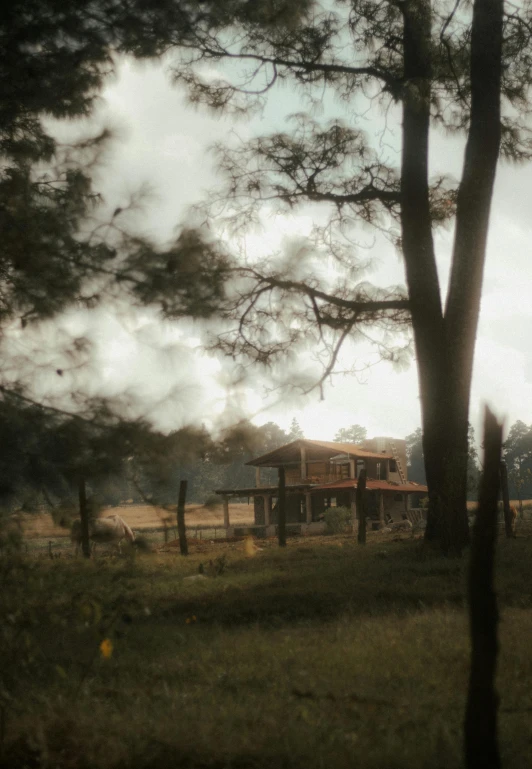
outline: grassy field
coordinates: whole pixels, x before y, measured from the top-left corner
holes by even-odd
[[[173,529],[169,531],[170,540],[176,535],[176,506],[172,506],[168,509],[147,505],[123,505],[102,510],[102,516],[118,513],[138,535],[151,533],[150,539],[161,544],[164,540],[163,529],[165,522]],[[33,549],[46,548],[51,540],[55,550],[65,553],[70,550],[69,530],[55,524],[50,514],[21,513],[16,516],[17,523],[21,526],[26,543]],[[223,525],[223,513],[221,507],[206,508],[202,505],[191,504],[186,506],[186,527],[213,527],[207,534],[213,537],[215,528],[220,528],[219,536]],[[252,524],[254,519],[253,505],[242,503],[229,504],[230,521],[232,525],[243,526]]]
[[[455,769],[462,766],[461,740],[469,655],[464,592],[467,560],[453,561],[426,554],[420,541],[406,537],[397,541],[372,532],[367,548],[358,548],[350,537],[293,538],[283,552],[273,540],[260,541],[260,549],[242,542],[192,546],[192,554],[184,559],[174,552],[82,561],[28,557],[0,569],[2,622],[0,725],[4,735],[0,767],[54,767],[58,769],[193,768],[211,769],[255,767]],[[504,767],[526,768],[532,760],[532,653],[532,539],[499,542],[498,589],[501,611],[501,650],[498,687],[501,696],[500,737]],[[206,576],[196,578],[201,563]]]

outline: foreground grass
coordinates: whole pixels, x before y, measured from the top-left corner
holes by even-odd
[[[462,767],[461,744],[469,655],[464,595],[466,562],[423,555],[419,542],[375,540],[362,550],[346,538],[330,538],[319,544],[311,540],[292,541],[284,552],[269,544],[252,559],[241,549],[213,548],[214,556],[223,553],[228,560],[223,574],[203,580],[189,580],[206,554],[145,556],[132,561],[102,560],[96,563],[49,561],[23,562],[11,579],[8,632],[3,634],[4,690],[0,695],[6,716],[2,767],[43,766],[68,768],[183,767],[394,767]],[[499,543],[498,588],[502,614],[499,676],[501,749],[505,766],[529,768],[532,751],[530,638],[532,633],[532,542],[524,539]],[[105,638],[113,643],[112,656],[105,657],[98,647]]]

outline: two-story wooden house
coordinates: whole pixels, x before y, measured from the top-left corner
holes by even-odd
[[[284,468],[286,481],[286,522],[299,529],[303,534],[321,530],[324,526],[322,519],[324,511],[330,507],[346,506],[351,509],[354,521],[356,517],[355,492],[360,471],[365,468],[367,476],[367,499],[369,515],[382,525],[388,520],[399,520],[408,512],[410,495],[428,492],[426,486],[407,481],[406,441],[389,438],[372,438],[360,445],[303,439],[296,440],[246,463],[256,468],[256,482],[254,487],[237,489],[220,489],[215,492],[222,497],[224,510],[224,525],[230,530],[229,509],[229,498],[253,497],[255,526],[266,529],[266,534],[274,534],[277,518],[277,486],[262,484],[261,468]]]

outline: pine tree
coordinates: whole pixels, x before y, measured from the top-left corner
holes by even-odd
[[[347,428],[340,428],[334,437],[334,441],[339,442],[359,444],[365,440],[367,436],[367,429],[360,425],[354,424]]]
[[[126,297],[132,305],[157,305],[163,317],[207,317],[216,311],[224,296],[225,258],[213,240],[209,245],[202,234],[185,229],[165,248],[127,231],[123,210],[116,208],[110,216],[91,180],[92,170],[103,161],[110,136],[106,130],[73,143],[60,143],[53,133],[50,122],[89,116],[106,78],[113,72],[114,55],[127,24],[127,8],[114,0],[60,2],[56,0],[14,0],[0,11],[1,48],[0,53],[0,237],[0,345],[15,331],[23,343],[32,326],[56,317],[68,307],[88,307]],[[0,433],[4,437],[3,468],[0,495],[6,505],[39,492],[64,496],[75,479],[82,475],[94,479],[121,469],[123,461],[134,443],[136,452],[155,461],[156,447],[164,444],[164,437],[143,423],[129,421],[119,404],[90,401],[73,387],[54,410],[32,401],[36,396],[23,386],[18,358],[0,365]],[[61,352],[76,368],[88,353],[78,339]],[[67,371],[58,367],[57,376],[66,378]],[[120,15],[120,30],[112,24]],[[26,358],[32,362],[33,348]],[[191,440],[189,447],[201,444]]]
[[[298,422],[296,418],[294,417],[291,422],[290,427],[288,433],[288,440],[293,441],[298,439],[305,438],[304,433]]]
[[[334,372],[344,340],[369,335],[382,357],[403,365],[405,350],[389,336],[412,325],[419,377],[425,466],[430,498],[427,538],[438,542],[445,553],[459,553],[468,542],[467,510],[468,418],[473,360],[494,177],[499,155],[518,161],[531,157],[526,123],[532,78],[530,5],[503,7],[502,0],[476,0],[468,6],[423,0],[378,3],[356,0],[321,3],[310,0],[207,3],[162,7],[156,23],[141,45],[125,39],[124,46],[144,56],[174,47],[173,77],[188,88],[192,102],[242,114],[262,104],[280,82],[301,90],[311,106],[324,102],[328,113],[339,104],[337,118],[319,121],[303,109],[284,131],[254,138],[239,146],[219,149],[219,166],[228,183],[214,198],[218,220],[226,201],[226,229],[233,233],[258,222],[263,208],[294,211],[303,204],[324,208],[325,224],[316,225],[310,238],[281,260],[269,259],[241,264],[240,279],[233,301],[234,333],[223,335],[219,346],[233,357],[243,353],[256,362],[274,364],[298,346],[314,345],[323,364],[322,383]],[[359,279],[360,268],[353,258],[357,222],[374,225],[400,247],[405,261],[406,287],[375,287]],[[458,184],[443,176],[429,179],[428,148],[431,128],[464,134],[466,144],[462,176]],[[436,263],[433,229],[454,217],[455,229],[448,294],[444,304]],[[401,105],[401,161],[394,165],[386,146],[387,121]],[[380,146],[361,130],[362,113],[383,120]],[[320,266],[324,253],[337,264],[336,270],[324,277]],[[214,64],[218,77],[205,77],[205,65]],[[144,3],[134,5],[142,16]]]

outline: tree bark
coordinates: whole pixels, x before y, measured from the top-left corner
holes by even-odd
[[[403,144],[401,174],[401,210],[403,246],[418,366],[423,432],[423,442],[429,501],[426,539],[437,541],[446,554],[460,554],[468,543],[467,494],[468,420],[473,359],[479,312],[491,200],[500,143],[500,94],[502,31],[502,0],[474,0],[471,46],[471,111],[462,178],[458,192],[454,248],[448,296],[444,314],[442,308],[432,234],[428,178],[428,146],[430,115],[431,51],[431,18],[429,0],[405,0],[402,6],[404,18],[404,63]]]
[[[444,461],[448,453],[446,447],[446,430],[447,390],[444,385],[448,370],[446,359],[445,328],[432,232],[432,222],[429,195],[428,160],[432,63],[431,58],[431,22],[430,3],[426,0],[408,0],[403,4],[404,24],[404,59],[403,142],[401,168],[401,219],[404,257],[417,359],[423,430],[423,444],[426,474],[430,502],[426,533],[426,538],[442,541],[446,512],[444,498],[445,478]]]
[[[285,471],[285,467],[279,467],[278,472],[278,543],[280,547],[286,547],[286,492]]]
[[[81,544],[83,556],[86,558],[90,558],[91,554],[89,524],[89,516],[86,493],[86,482],[84,476],[80,476],[78,482],[78,490],[79,508],[81,528]]]
[[[358,530],[357,541],[359,545],[366,545],[366,516],[367,512],[366,499],[366,471],[365,469],[361,471],[357,481],[356,496],[356,507],[358,519]]]
[[[498,649],[497,631],[498,613],[494,583],[494,563],[497,534],[497,511],[500,479],[499,470],[502,442],[502,425],[498,424],[492,413],[486,408],[484,444],[485,448],[484,471],[480,492],[479,506],[473,531],[468,587],[471,642],[471,666],[464,729],[466,765],[468,769],[498,769],[500,765],[497,736],[497,719],[498,697],[494,686]]]
[[[180,483],[177,510],[177,524],[180,548],[181,555],[186,556],[188,555],[188,547],[185,522],[185,508],[187,488],[187,480],[182,480]]]

